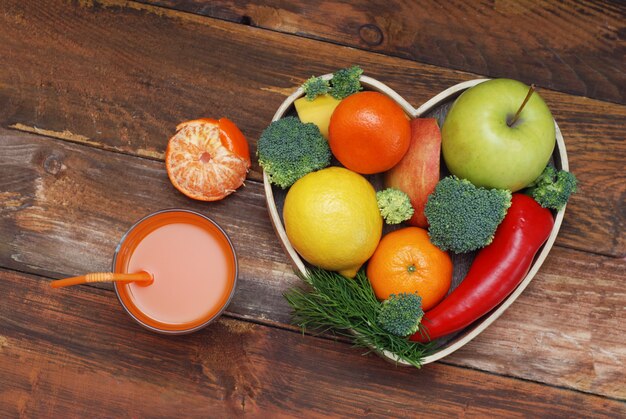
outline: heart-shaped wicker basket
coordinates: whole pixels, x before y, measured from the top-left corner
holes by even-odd
[[[424,365],[443,358],[468,343],[483,331],[511,306],[532,280],[545,260],[553,245],[563,220],[565,208],[556,213],[554,227],[548,239],[538,253],[529,271],[523,280],[513,292],[500,304],[490,312],[462,331],[441,340],[436,352],[422,359]],[[416,109],[389,87],[373,78],[361,75],[361,83],[365,90],[377,91],[386,95],[399,104],[409,117],[436,117],[441,125],[449,107],[461,93],[471,87],[489,79],[476,79],[457,84],[436,95]],[[282,208],[287,191],[271,185],[264,172],[264,187],[269,214],[279,240],[297,272],[304,274],[308,267],[292,246],[286,234],[282,218]],[[551,160],[558,169],[569,170],[566,150],[560,130],[555,120],[556,138],[556,146]],[[454,274],[451,291],[461,282],[473,259],[473,256],[453,255]],[[305,93],[299,88],[283,102],[275,114],[272,121],[296,114],[293,103]],[[411,365],[390,352],[383,351],[378,354],[388,360],[401,365]],[[331,74],[321,76],[326,79],[332,78]],[[376,184],[376,175],[371,181]]]

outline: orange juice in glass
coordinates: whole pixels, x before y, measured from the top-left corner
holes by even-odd
[[[220,315],[229,303],[234,293],[238,272],[236,256],[232,244],[224,231],[210,219],[194,211],[173,209],[159,211],[140,220],[123,236],[115,252],[112,269],[117,273],[131,273],[145,271],[153,274],[154,280],[149,286],[139,282],[122,283],[116,282],[114,287],[120,303],[132,318],[149,330],[167,334],[181,334],[194,332],[205,326]]]

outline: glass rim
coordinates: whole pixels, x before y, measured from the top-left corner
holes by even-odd
[[[178,330],[169,330],[156,327],[147,324],[132,313],[123,301],[121,297],[116,284],[113,285],[118,301],[128,315],[136,322],[143,327],[151,331],[162,334],[171,335],[181,335],[195,332],[205,327],[220,317],[232,301],[237,286],[239,269],[236,251],[232,242],[229,236],[219,224],[207,216],[193,210],[178,208],[168,208],[153,212],[143,217],[137,221],[124,233],[115,249],[113,257],[111,271],[114,273],[119,252],[130,233],[141,224],[152,217],[165,213],[174,212],[184,212],[198,216],[215,226],[218,230],[225,238],[228,243],[232,253],[235,267],[233,284],[228,297],[225,303],[218,312],[204,322],[191,328]]]

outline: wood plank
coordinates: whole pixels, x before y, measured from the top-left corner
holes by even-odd
[[[445,360],[450,363],[535,380],[544,381],[541,377],[550,376],[553,384],[626,399],[626,292],[621,284],[626,276],[626,260],[610,258],[555,247],[533,281],[516,302],[493,324],[476,339]]]
[[[467,369],[438,364],[419,370],[392,367],[372,355],[365,356],[347,344],[225,318],[198,333],[176,337],[162,336],[145,331],[130,321],[120,308],[112,292],[83,286],[52,291],[42,279],[0,269],[0,292],[4,297],[0,310],[3,326],[0,338],[0,411],[11,416],[30,417],[113,417],[124,411],[128,417],[217,416],[301,416],[314,417],[366,415],[376,417],[410,416],[428,413],[450,416],[472,415],[568,417],[578,415],[601,417],[618,417],[626,414],[624,402]]]
[[[261,185],[252,181],[227,199],[209,204],[187,198],[173,188],[161,162],[109,152],[30,135],[16,134],[9,136],[0,135],[0,201],[0,262],[2,266],[58,278],[85,273],[110,270],[113,252],[120,238],[131,225],[145,215],[164,208],[187,208],[203,213],[220,224],[231,238],[238,255],[240,283],[230,309],[241,314],[288,323],[288,307],[281,294],[288,284],[295,285],[298,281],[279,245],[268,217]]]
[[[268,0],[260,1],[140,0],[139,1],[253,26],[382,53],[425,63],[496,77],[510,77],[559,91],[620,103],[626,103],[625,43],[622,34],[626,27],[626,5],[622,2],[603,0],[573,0],[562,2],[543,0],[530,2],[456,1],[421,1],[417,3],[402,0],[359,2]]]
[[[290,319],[290,311],[281,293],[300,282],[292,272],[271,227],[264,205],[261,185],[251,181],[245,189],[218,203],[201,203],[182,197],[168,182],[161,162],[97,150],[90,147],[19,133],[7,135],[6,130],[0,137],[0,190],[4,199],[0,215],[0,266],[54,277],[71,276],[90,271],[108,269],[113,250],[122,234],[136,219],[161,208],[178,207],[195,209],[218,221],[231,237],[238,252],[240,263],[240,282],[229,313],[269,324],[288,324]],[[623,308],[626,295],[620,282],[626,275],[626,261],[555,247],[533,282],[507,313],[464,350],[450,358],[446,362],[609,396],[626,399],[626,345],[622,337],[626,334],[626,312]]]
[[[44,6],[30,7],[28,1],[6,1],[4,11],[0,16],[0,55],[12,64],[0,68],[0,125],[18,127],[93,146],[160,159],[177,123],[190,118],[227,115],[239,125],[250,141],[253,154],[256,140],[281,102],[304,78],[355,63],[361,64],[369,75],[384,81],[417,106],[440,91],[473,75],[334,45],[155,7],[123,2],[106,2],[128,6],[82,7],[75,3],[47,0]],[[626,191],[626,173],[622,170],[626,155],[623,133],[626,127],[626,107],[542,90],[563,132],[571,159],[571,169],[581,177],[580,193],[572,199],[558,243],[564,246],[616,256],[626,256],[626,239],[622,233],[624,226],[623,196]],[[250,177],[259,181],[261,173],[256,161]]]

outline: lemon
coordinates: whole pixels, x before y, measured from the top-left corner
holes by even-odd
[[[377,204],[374,187],[362,176],[345,168],[333,167],[310,173],[298,180],[290,189],[286,197],[283,210],[284,223],[287,235],[295,250],[309,263],[327,270],[336,271],[350,278],[354,277],[362,264],[370,258],[380,241],[383,223]]]

